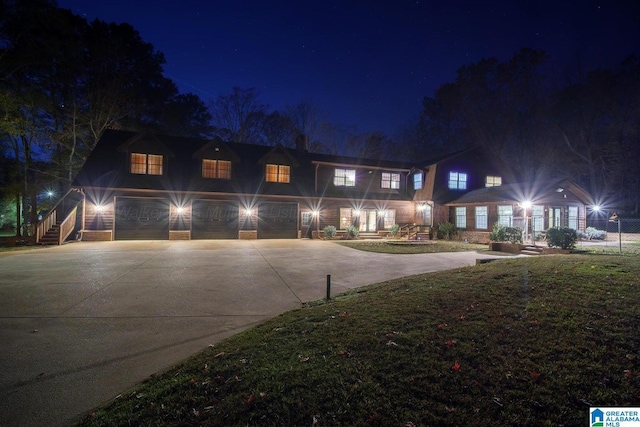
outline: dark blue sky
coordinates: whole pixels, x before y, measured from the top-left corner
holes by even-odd
[[[390,135],[421,110],[421,100],[443,84],[455,80],[457,68],[491,55],[504,62],[522,47],[541,48],[550,54],[556,78],[560,79],[564,68],[582,62],[586,68],[613,67],[631,53],[640,54],[640,9],[635,0],[477,1],[388,0],[382,1],[181,0],[59,0],[57,4],[87,18],[130,23],[166,57],[165,75],[177,83],[182,92],[193,92],[206,102],[235,86],[258,88],[263,102],[275,109],[303,100],[309,100],[324,112],[332,122],[353,126],[360,132],[380,130]]]

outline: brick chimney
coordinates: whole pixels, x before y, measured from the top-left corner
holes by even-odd
[[[306,135],[302,134],[298,134],[296,138],[295,139],[296,150],[303,152],[308,152],[309,147],[308,144],[308,139]]]

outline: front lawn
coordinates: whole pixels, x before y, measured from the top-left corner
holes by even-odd
[[[336,241],[336,243],[355,249],[373,252],[399,254],[410,254],[427,253],[450,252],[473,251],[488,251],[488,245],[467,243],[460,241],[446,241],[442,240],[434,241],[413,241],[401,240],[397,241],[393,240],[367,241],[349,240],[351,241]]]
[[[220,343],[176,367],[123,394],[111,404],[90,414],[81,424],[89,426],[125,425],[290,426],[487,426],[587,425],[590,406],[638,406],[640,401],[640,316],[639,291],[640,264],[633,257],[558,255],[501,260],[472,267],[410,277],[358,289],[327,302],[319,301],[285,314]]]

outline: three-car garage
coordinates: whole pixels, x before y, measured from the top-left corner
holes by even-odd
[[[164,198],[120,196],[115,199],[114,240],[168,240],[173,227],[181,226],[176,231],[190,230],[190,239],[238,239],[240,230],[254,229],[258,239],[298,239],[299,211],[298,203],[276,202],[263,203],[252,209],[241,209],[238,202],[229,201],[198,199],[191,201],[187,208],[172,207],[171,200]]]

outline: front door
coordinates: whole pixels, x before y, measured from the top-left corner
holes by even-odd
[[[360,210],[359,227],[359,232],[377,232],[377,210]]]

